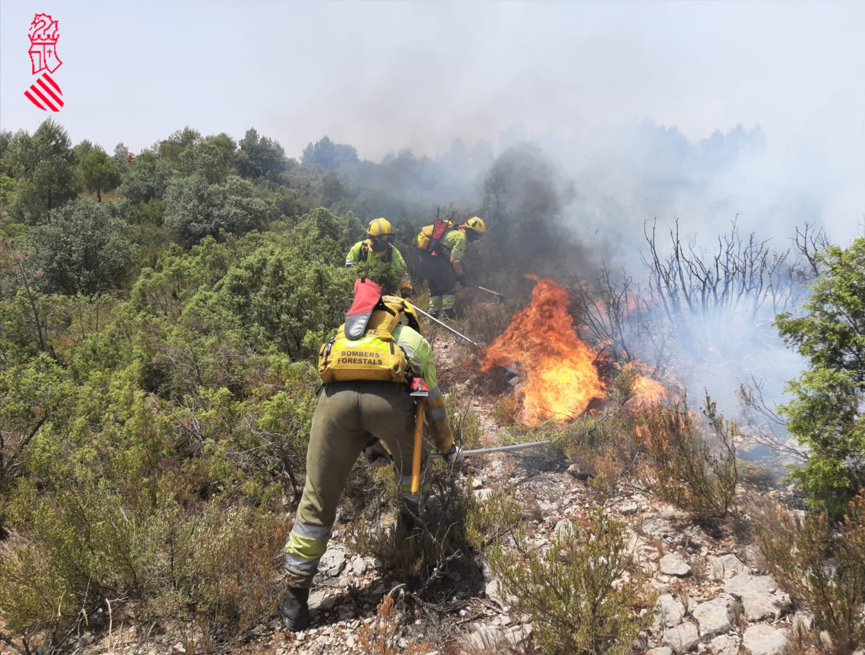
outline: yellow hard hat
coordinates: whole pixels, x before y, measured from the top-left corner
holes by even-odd
[[[394,236],[391,223],[386,218],[378,218],[371,221],[368,228],[367,233],[368,237],[379,238],[386,241],[392,241]]]
[[[421,332],[419,320],[418,316],[412,305],[404,299],[396,296],[387,295],[382,297],[382,303],[391,311],[400,316],[400,322],[410,327],[419,333]]]
[[[472,217],[465,223],[463,227],[470,229],[477,233],[477,234],[482,235],[485,233],[485,223],[481,218],[477,217]]]

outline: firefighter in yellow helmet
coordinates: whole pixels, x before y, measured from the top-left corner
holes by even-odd
[[[423,483],[419,495],[411,492],[416,405],[410,392],[422,379],[429,390],[423,408],[430,437],[447,462],[454,464],[462,459],[462,452],[455,444],[437,379],[430,343],[421,335],[416,313],[407,302],[395,296],[381,296],[381,288],[370,280],[358,279],[355,284],[354,302],[336,336],[322,346],[319,356],[319,373],[323,381],[313,418],[307,456],[307,476],[303,493],[286,547],[285,566],[288,589],[279,608],[285,626],[291,630],[302,630],[309,626],[308,595],[319,563],[326,550],[340,497],[352,468],[361,453],[366,451],[368,460],[376,454],[385,454],[388,465],[392,456],[401,494],[403,523],[410,527],[425,489]],[[386,443],[390,456],[378,444],[378,439]]]
[[[465,223],[456,227],[449,221],[441,221],[437,219],[433,225],[424,227],[418,235],[417,244],[422,253],[424,271],[428,281],[430,297],[429,313],[437,318],[442,311],[449,317],[455,317],[455,300],[456,282],[466,286],[466,278],[462,262],[468,244],[480,239],[485,234],[485,223],[480,217],[472,217]]]
[[[366,262],[372,257],[390,265],[398,280],[399,293],[403,298],[410,299],[413,294],[411,281],[405,259],[397,248],[393,245],[394,235],[391,223],[384,218],[377,218],[370,222],[367,232],[367,239],[356,243],[350,250],[346,258],[346,267],[352,267],[361,262]]]

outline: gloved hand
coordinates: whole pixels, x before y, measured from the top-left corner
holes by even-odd
[[[376,438],[368,443],[364,450],[364,454],[368,465],[375,469],[386,467],[391,464],[391,457],[379,439]]]
[[[456,276],[455,277],[456,282],[463,286],[464,287],[468,285],[467,281],[466,276],[464,273]]]
[[[451,448],[447,453],[443,453],[443,457],[444,461],[451,465],[458,464],[464,460],[463,450],[454,443]]]
[[[411,300],[412,293],[412,289],[410,288],[403,288],[401,289],[400,290],[400,294],[403,299],[408,302]]]

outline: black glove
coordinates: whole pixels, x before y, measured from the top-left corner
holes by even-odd
[[[442,453],[443,458],[448,464],[452,465],[456,465],[464,460],[463,450],[454,443],[451,448],[447,453]]]
[[[456,275],[455,278],[456,282],[460,284],[460,285],[464,287],[468,285],[466,277],[466,274]]]

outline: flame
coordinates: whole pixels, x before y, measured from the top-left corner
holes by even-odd
[[[627,405],[631,408],[641,408],[656,404],[657,403],[669,399],[670,395],[666,387],[658,381],[648,377],[638,374],[633,381],[631,389],[631,397],[628,401]]]
[[[573,320],[567,309],[569,301],[567,291],[553,280],[526,276],[537,281],[530,304],[515,315],[506,331],[492,342],[482,354],[480,361],[482,371],[487,371],[494,367],[516,365],[524,382],[517,392],[522,405],[522,422],[531,426],[553,419],[560,423],[575,419],[584,412],[592,400],[606,398],[605,388],[595,364],[598,353],[578,337],[574,329]]]

